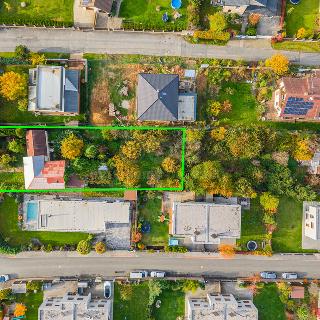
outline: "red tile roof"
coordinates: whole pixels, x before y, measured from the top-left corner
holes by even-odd
[[[292,286],[292,290],[290,296],[293,299],[302,299],[304,298],[304,294],[305,290],[303,286]]]
[[[57,161],[49,161],[45,163],[44,167],[41,171],[41,176],[45,178],[47,178],[47,182],[50,183],[62,183],[64,182],[65,162],[64,160],[61,160]]]

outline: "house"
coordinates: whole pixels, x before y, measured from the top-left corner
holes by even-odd
[[[290,297],[292,299],[304,299],[305,290],[303,286],[291,286],[291,290]]]
[[[103,299],[93,299],[90,292],[88,295],[84,296],[76,294],[67,294],[62,297],[58,297],[48,298],[39,306],[38,313],[38,320],[53,320],[57,319],[62,320],[90,319],[101,320],[112,320],[112,309],[111,300]]]
[[[65,160],[54,161],[50,161],[50,156],[49,151],[47,134],[45,130],[27,130],[26,135],[27,153],[27,157],[23,157],[24,175],[25,189],[36,190],[47,189],[65,189],[64,173],[65,171]]]
[[[170,224],[170,233],[175,237],[183,240],[185,245],[189,244],[194,245],[200,244],[205,245],[234,244],[236,243],[236,239],[240,239],[241,229],[241,205],[220,204],[196,202],[174,202]]]
[[[277,112],[278,117],[282,119],[291,119],[320,120],[320,77],[319,73],[316,73],[311,76],[302,78],[286,77],[282,78],[279,83],[278,88],[275,92],[274,97],[274,107]]]
[[[36,113],[52,115],[74,115],[79,114],[80,100],[80,70],[75,70],[67,69],[61,66],[40,66],[40,65],[35,68],[29,70],[29,85],[28,106],[28,110]]]
[[[104,234],[105,239],[108,246],[117,249],[130,249],[130,243],[131,217],[132,207],[131,202],[120,199],[104,198],[83,199],[81,198],[57,197],[47,195],[30,198],[25,198],[23,203],[24,229],[31,231],[75,232],[84,232],[94,234]]]
[[[100,11],[103,12],[107,13],[111,13],[113,2],[113,0],[80,0],[80,6],[88,10]]]
[[[302,237],[302,248],[305,249],[320,250],[320,202],[307,201],[303,202]]]
[[[190,320],[244,320],[242,319],[251,320],[258,320],[258,311],[257,309],[251,300],[241,300],[237,301],[232,294],[221,294],[209,293],[206,298],[194,298],[190,297],[187,301],[187,319]]]
[[[196,93],[183,86],[179,86],[186,83],[179,81],[179,76],[174,74],[148,74],[142,73],[138,75],[137,98],[137,118],[141,121],[194,121],[196,118],[196,104],[197,98]]]

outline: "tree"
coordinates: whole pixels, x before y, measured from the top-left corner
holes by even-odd
[[[125,143],[121,148],[122,153],[129,159],[131,160],[135,160],[138,159],[141,154],[141,146],[139,142],[135,141],[129,141]]]
[[[176,159],[173,158],[168,156],[163,160],[161,165],[164,171],[168,172],[169,173],[173,173],[177,172],[177,171],[179,167],[177,164],[177,163]]]
[[[14,314],[15,317],[20,317],[24,316],[27,310],[27,307],[24,305],[20,303],[17,303],[15,307]]]
[[[23,111],[21,112],[27,111],[28,107],[28,99],[26,98],[22,98],[18,100],[17,105],[18,110]]]
[[[251,184],[247,179],[242,177],[238,179],[235,185],[236,193],[240,196],[244,197],[255,198],[257,195],[253,188],[252,188]]]
[[[232,103],[228,100],[224,100],[222,104],[222,111],[226,113],[231,111],[232,109]]]
[[[85,240],[80,240],[77,246],[77,252],[82,255],[86,255],[90,253],[91,249],[91,237],[89,237]]]
[[[15,54],[17,58],[23,60],[27,60],[29,57],[30,51],[26,46],[22,45],[19,45],[15,47]]]
[[[255,13],[251,13],[248,18],[248,21],[251,26],[257,26],[260,20],[261,16],[260,14]]]
[[[140,242],[142,238],[142,234],[139,232],[135,232],[132,237],[132,241],[135,243],[136,243]]]
[[[15,139],[8,142],[8,150],[9,150],[15,153],[23,153],[25,150],[25,148],[21,141]]]
[[[210,134],[213,139],[217,141],[221,141],[224,140],[226,133],[226,128],[222,127],[217,127],[219,128],[212,129],[211,133]]]
[[[85,150],[85,153],[84,153],[87,158],[92,159],[96,157],[98,153],[98,148],[94,145],[93,144],[89,145]]]
[[[210,104],[209,109],[209,113],[213,116],[215,117],[219,115],[219,114],[222,110],[223,108],[220,102],[218,101],[212,101]]]
[[[282,75],[288,72],[289,68],[289,62],[288,58],[284,55],[279,53],[280,54],[275,54],[271,57],[267,59],[266,59],[265,63],[266,67],[270,67],[276,74],[281,75]]]
[[[40,291],[42,286],[42,283],[39,281],[28,281],[26,285],[27,292],[28,291],[32,292],[36,291]]]
[[[131,298],[133,294],[133,288],[131,284],[123,284],[121,285],[120,286],[120,299],[124,301],[129,301]]]
[[[210,26],[210,30],[214,32],[220,31],[220,32],[225,30],[227,28],[228,24],[224,13],[220,12],[216,12],[208,17]]]
[[[46,64],[46,58],[44,54],[32,53],[31,52],[30,60],[33,66],[39,65],[43,65]]]
[[[106,251],[106,246],[104,242],[97,242],[95,245],[95,249],[96,253],[101,254],[105,253]]]
[[[298,161],[307,161],[312,159],[314,153],[313,152],[311,146],[311,142],[306,138],[297,138],[295,141],[293,152],[293,157]]]
[[[12,290],[10,289],[4,289],[0,290],[0,301],[6,300],[10,300],[12,297]]]
[[[294,182],[294,181],[292,177],[291,172],[288,168],[275,163],[268,168],[267,180],[267,184],[269,192],[274,194],[277,195],[289,195],[293,186]]]
[[[25,97],[27,94],[27,77],[25,74],[21,74],[11,71],[9,71],[0,76],[0,92],[3,97],[10,101],[12,101],[16,100],[21,97]]]
[[[191,143],[200,141],[204,138],[205,134],[205,130],[201,129],[187,129],[186,135],[186,139],[188,143]]]
[[[312,316],[310,312],[309,307],[305,304],[304,304],[297,308],[296,314],[298,319],[299,320],[312,320]]]
[[[183,288],[182,288],[184,292],[190,292],[188,291],[194,292],[198,289],[200,285],[199,281],[195,280],[192,280],[188,279],[183,281]]]
[[[218,249],[220,254],[225,258],[231,258],[235,256],[235,249],[233,245],[224,244],[220,244]]]
[[[296,34],[296,38],[298,39],[302,39],[306,38],[307,34],[307,32],[305,28],[301,27],[302,28],[299,28]]]
[[[277,283],[277,287],[280,293],[280,299],[283,304],[287,304],[288,300],[289,302],[290,295],[292,290],[290,284],[287,283],[282,281]]]
[[[148,305],[151,306],[152,306],[155,301],[156,298],[162,293],[162,289],[161,284],[158,280],[150,280],[149,282],[148,280],[149,294],[149,300]]]
[[[275,196],[274,196],[268,192],[265,192],[261,194],[260,199],[260,203],[264,210],[265,211],[269,213],[273,213],[277,212],[277,210],[279,203],[279,198],[278,198]]]
[[[114,165],[116,169],[116,174],[120,182],[121,182],[127,187],[135,187],[138,185],[140,177],[140,173],[139,166],[136,164],[127,160],[128,159],[123,159],[118,155],[117,155],[112,158],[113,160]]]
[[[4,169],[10,168],[10,164],[16,160],[16,158],[11,156],[12,155],[6,154],[2,154],[0,157],[0,167]]]
[[[73,133],[69,133],[62,141],[61,144],[60,149],[62,157],[66,159],[73,160],[80,156],[82,153],[84,145],[84,143],[82,139],[78,137]]]

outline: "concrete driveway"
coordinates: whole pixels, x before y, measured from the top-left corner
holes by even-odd
[[[74,25],[75,27],[86,28],[93,28],[95,23],[95,12],[92,10],[87,10],[79,5],[81,0],[75,0],[74,3],[74,11],[73,9],[74,15]]]

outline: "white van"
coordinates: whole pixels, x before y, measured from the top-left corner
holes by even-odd
[[[139,279],[148,277],[148,272],[146,271],[137,271],[133,272],[130,272],[130,278],[133,279]]]
[[[165,276],[165,272],[161,271],[151,271],[151,272],[150,276],[154,278],[164,278]]]

